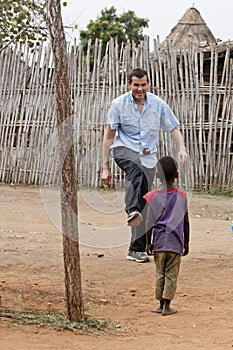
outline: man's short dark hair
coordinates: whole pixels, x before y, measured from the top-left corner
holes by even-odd
[[[160,158],[157,163],[157,167],[158,173],[157,172],[158,177],[162,180],[165,178],[166,181],[168,181],[172,180],[177,177],[178,177],[178,171],[177,173],[178,166],[177,162],[171,157],[169,156],[165,156],[161,158]]]
[[[147,81],[149,81],[148,76],[148,75],[147,71],[142,68],[138,67],[137,67],[132,70],[131,71],[128,76],[128,80],[131,84],[132,82],[133,77],[137,77],[139,79],[143,78],[145,76],[147,77]]]

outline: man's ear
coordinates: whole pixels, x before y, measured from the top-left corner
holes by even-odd
[[[131,87],[131,82],[129,80],[127,81],[128,87]]]

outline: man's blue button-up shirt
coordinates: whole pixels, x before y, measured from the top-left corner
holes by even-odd
[[[171,109],[161,98],[147,91],[145,102],[141,111],[139,111],[136,103],[132,96],[132,92],[130,91],[114,99],[107,114],[107,124],[109,124],[112,130],[117,130],[116,136],[111,148],[112,149],[119,146],[124,146],[138,153],[141,159],[142,165],[152,169],[156,164],[157,144],[158,142],[160,129],[169,132],[180,125],[178,121]],[[149,148],[151,154],[147,155],[143,155],[142,152],[143,148]]]

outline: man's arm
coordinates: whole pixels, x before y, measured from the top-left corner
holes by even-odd
[[[110,127],[110,125],[106,125],[103,144],[103,166],[102,177],[102,181],[104,185],[110,186],[111,182],[111,177],[112,177],[109,165],[110,147],[114,141],[116,130],[112,130]]]
[[[184,144],[183,138],[179,128],[177,127],[171,131],[172,136],[175,141],[178,148],[178,154],[179,162],[181,165],[185,163],[187,161],[188,157]]]

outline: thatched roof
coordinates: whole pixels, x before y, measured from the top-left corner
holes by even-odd
[[[167,37],[161,44],[161,48],[166,48],[167,39],[172,42],[173,46],[177,48],[181,48],[185,46],[193,45],[200,46],[207,46],[211,44],[215,44],[217,43],[215,38],[203,19],[197,9],[192,7],[187,9],[185,13],[179,21],[177,25],[172,29],[170,33]]]

